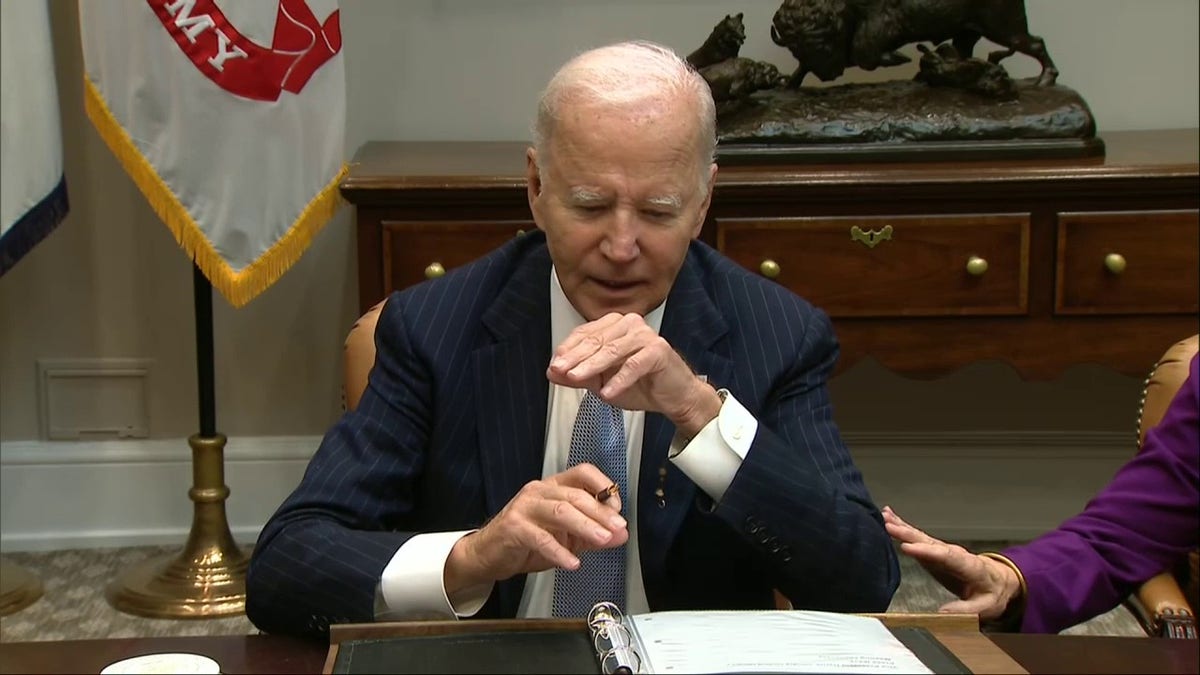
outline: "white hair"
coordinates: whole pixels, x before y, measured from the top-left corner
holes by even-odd
[[[565,103],[580,101],[614,106],[631,105],[682,95],[693,99],[698,125],[697,151],[700,159],[702,186],[707,186],[710,165],[714,161],[716,145],[715,122],[715,104],[708,84],[688,63],[669,48],[649,41],[629,41],[593,49],[576,56],[560,68],[543,91],[539,100],[536,119],[532,132],[540,166],[549,160],[546,150]]]

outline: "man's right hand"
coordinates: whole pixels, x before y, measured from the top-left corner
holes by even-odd
[[[601,503],[596,494],[613,482],[592,464],[580,464],[561,473],[527,483],[498,514],[479,530],[460,539],[454,546],[446,563],[444,574],[445,591],[451,595],[462,588],[503,580],[518,574],[536,572],[556,567],[575,571],[581,564],[577,554],[582,551],[616,547],[626,543],[629,536],[625,519],[620,514],[621,504],[618,494]]]
[[[1013,570],[997,560],[974,554],[957,545],[948,544],[927,534],[902,520],[889,506],[881,510],[887,532],[900,544],[901,552],[915,559],[945,587],[961,599],[944,604],[938,611],[950,613],[975,613],[984,621],[997,620],[1020,594],[1020,581]]]

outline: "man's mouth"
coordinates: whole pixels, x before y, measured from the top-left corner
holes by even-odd
[[[640,285],[640,281],[626,280],[612,280],[593,277],[592,281],[596,284],[606,289],[613,291],[623,291],[628,290]]]

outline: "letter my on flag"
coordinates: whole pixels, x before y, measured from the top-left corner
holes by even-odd
[[[0,78],[3,94],[0,98],[0,193],[0,276],[4,275],[21,258],[60,223],[68,211],[67,191],[63,171],[61,128],[47,4],[41,1],[0,2]]]
[[[298,259],[341,202],[336,188],[345,170],[343,155],[345,85],[339,17],[336,0],[124,0],[80,0],[80,17],[85,67],[85,103],[89,117],[156,212],[213,285],[232,305],[241,307],[274,282]]]

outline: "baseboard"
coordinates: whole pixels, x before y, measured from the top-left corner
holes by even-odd
[[[843,435],[877,504],[894,506],[903,516],[939,537],[957,540],[1020,540],[1034,537],[1079,510],[1133,452],[1132,434],[1084,432],[986,432],[928,433],[894,432],[848,432]],[[0,445],[0,550],[24,551],[145,545],[183,545],[189,531],[193,508],[186,491],[191,487],[191,451],[184,438],[104,441],[6,441]],[[298,482],[321,438],[315,436],[229,438],[225,451],[225,479],[232,492],[227,504],[227,518],[236,541],[251,544],[267,519]]]
[[[931,433],[857,432],[843,434],[876,504],[892,506],[901,516],[933,535],[948,540],[1029,540],[1051,529],[1083,508],[1089,500],[1137,450],[1134,432],[1002,431]]]
[[[193,515],[193,505],[186,494],[192,485],[192,452],[185,438],[173,439],[82,441],[6,441],[0,445],[0,551],[26,551],[149,545],[181,545],[187,540]],[[247,544],[254,542],[263,524],[298,483],[309,459],[321,441],[319,436],[237,437],[228,439],[224,454],[225,482],[232,492],[226,503],[227,520],[235,540]]]
[[[172,528],[105,530],[45,531],[33,532],[25,535],[3,536],[0,540],[0,550],[5,552],[22,551],[48,551],[72,549],[97,549],[119,547],[178,545],[181,550],[189,535],[189,526]],[[235,526],[231,525],[230,529],[234,540],[243,546],[250,547],[257,538],[262,526]]]

